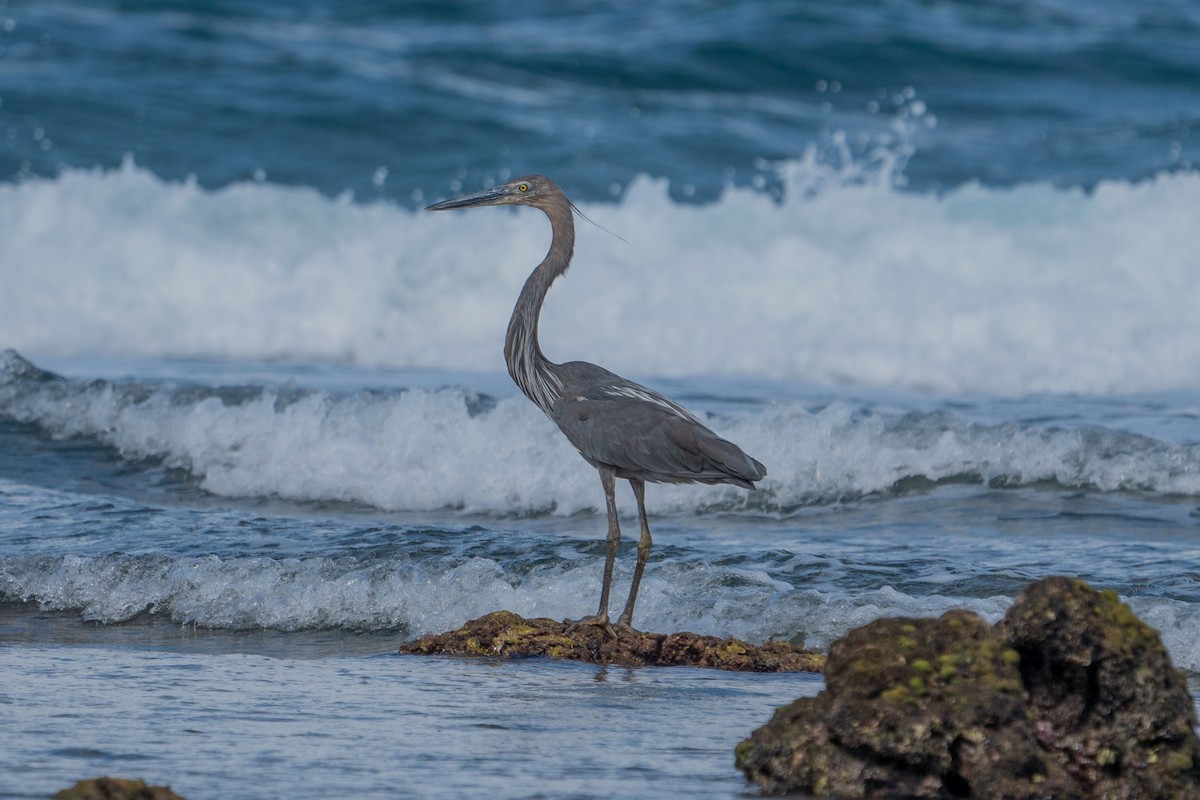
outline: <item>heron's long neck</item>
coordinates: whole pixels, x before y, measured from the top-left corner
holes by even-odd
[[[552,225],[552,242],[546,257],[528,278],[518,299],[509,323],[505,345],[505,358],[509,373],[524,394],[548,414],[561,392],[561,382],[554,373],[554,364],[543,356],[538,339],[538,324],[542,306],[552,282],[567,270],[573,253],[575,234],[570,204],[563,196],[543,208]]]

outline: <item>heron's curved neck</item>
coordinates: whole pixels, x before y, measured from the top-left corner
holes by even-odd
[[[538,324],[543,302],[551,284],[568,269],[573,252],[575,234],[571,207],[565,196],[553,197],[543,208],[550,220],[552,228],[552,242],[546,257],[530,275],[521,292],[509,323],[505,345],[505,358],[509,373],[524,394],[548,414],[561,392],[561,382],[554,373],[555,365],[543,356],[538,339]]]

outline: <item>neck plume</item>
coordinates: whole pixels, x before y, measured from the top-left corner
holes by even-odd
[[[539,318],[546,294],[552,283],[568,269],[572,257],[575,238],[574,225],[570,203],[559,190],[537,204],[547,215],[552,225],[552,242],[546,257],[532,272],[524,285],[510,319],[505,344],[505,359],[510,376],[526,396],[547,414],[561,394],[562,385],[554,370],[555,364],[546,359],[540,348],[538,337]]]

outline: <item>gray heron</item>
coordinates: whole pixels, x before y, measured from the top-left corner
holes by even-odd
[[[694,415],[661,394],[588,362],[553,363],[543,355],[538,338],[539,317],[549,287],[570,265],[575,243],[574,207],[554,181],[539,175],[528,175],[476,193],[430,205],[426,209],[436,211],[498,205],[526,205],[541,209],[551,221],[552,241],[548,253],[525,282],[508,325],[504,353],[509,374],[523,393],[553,421],[586,461],[598,470],[606,501],[608,526],[606,555],[598,613],[574,623],[603,625],[611,631],[608,614],[609,597],[620,532],[615,495],[615,479],[628,479],[637,502],[641,533],[629,597],[616,625],[631,630],[635,601],[652,543],[644,502],[645,482],[731,484],[750,489],[767,474],[765,467],[734,444],[718,436]]]

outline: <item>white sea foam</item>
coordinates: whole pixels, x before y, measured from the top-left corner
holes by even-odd
[[[298,500],[360,502],[391,510],[461,509],[487,513],[571,513],[596,508],[601,498],[594,470],[581,460],[549,420],[521,396],[503,398],[490,407],[462,389],[363,391],[346,395],[281,388],[211,390],[38,378],[27,363],[12,353],[0,356],[0,414],[39,425],[54,436],[92,436],[130,458],[151,458],[192,473],[207,491],[224,496],[274,496]],[[745,411],[709,418],[712,426],[769,466],[770,473],[754,493],[731,487],[659,486],[647,498],[653,513],[693,513],[714,508],[772,513],[904,488],[904,482],[965,481],[1007,486],[1052,482],[1073,487],[1200,495],[1200,445],[1176,443],[1100,427],[1072,429],[1013,423],[981,424],[947,411],[906,413],[854,409],[836,402],[813,414],[797,403],[780,403],[756,412]]]
[[[853,174],[813,176],[813,165],[786,167],[789,199],[780,204],[749,190],[730,189],[716,204],[701,207],[673,204],[662,181],[636,180],[618,205],[585,206],[588,214],[629,241],[630,246],[586,224],[580,227],[576,266],[550,296],[542,327],[548,353],[559,360],[583,358],[632,374],[740,374],[956,391],[1128,392],[1196,387],[1200,382],[1200,227],[1200,173],[1174,174],[1138,183],[1105,182],[1090,192],[1032,184],[1004,190],[968,185],[940,197],[907,193]],[[548,243],[548,225],[538,212],[488,210],[434,215],[383,204],[358,205],[305,190],[251,183],[208,192],[191,183],[165,182],[130,163],[110,172],[68,170],[56,179],[0,185],[0,344],[36,354],[204,355],[242,359],[297,358],[500,372],[499,345],[516,291]]]
[[[596,604],[598,560],[541,567],[517,579],[489,558],[473,558],[446,565],[397,561],[366,563],[350,558],[248,558],[68,555],[52,557],[0,557],[0,595],[34,602],[49,610],[80,611],[85,619],[108,623],[125,621],[147,611],[180,623],[225,629],[267,628],[288,631],[340,628],[359,630],[403,629],[410,636],[449,629],[501,607],[529,617],[587,613]],[[869,591],[798,589],[754,569],[676,563],[653,567],[639,597],[639,623],[651,630],[686,630],[759,642],[774,638],[794,639],[820,651],[851,629],[883,616],[933,617],[955,608],[967,608],[995,623],[1012,603],[1012,597],[914,596],[885,585]],[[1153,597],[1138,597],[1132,602],[1137,613],[1159,630],[1177,666],[1200,672],[1200,653],[1193,633],[1200,619],[1194,605]],[[622,586],[629,579],[621,564],[616,577]]]

